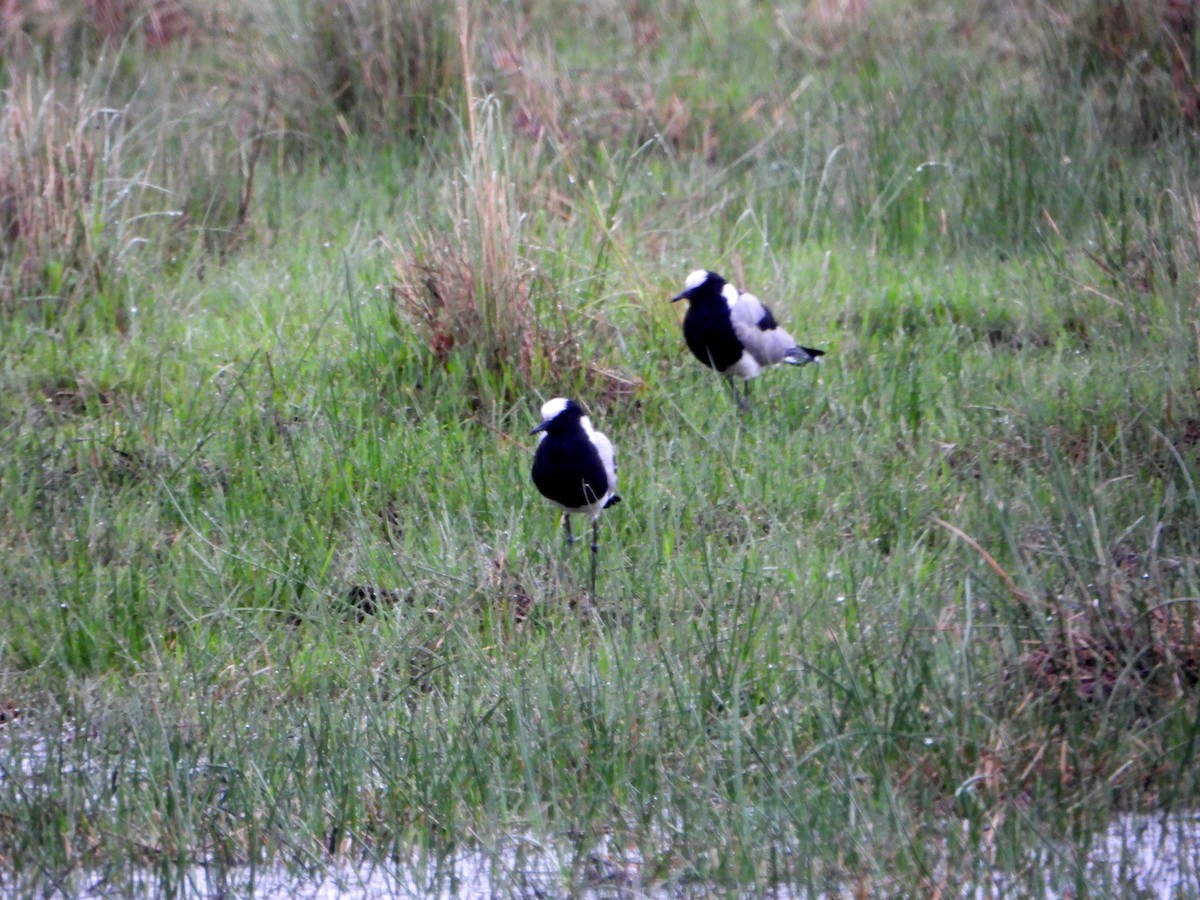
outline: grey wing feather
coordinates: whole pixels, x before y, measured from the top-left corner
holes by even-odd
[[[743,292],[731,309],[731,319],[735,334],[752,357],[762,366],[788,361],[795,356],[798,342],[787,332],[778,326],[765,329],[761,328],[759,323],[766,319],[774,326],[774,319],[755,295]]]

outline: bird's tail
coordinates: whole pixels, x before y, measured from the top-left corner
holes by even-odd
[[[605,503],[602,508],[608,508],[617,504],[620,503],[622,498],[618,494],[613,494]]]
[[[800,366],[812,362],[819,362],[819,357],[825,355],[825,351],[801,346],[797,346],[790,349],[786,354],[783,361],[788,364]]]

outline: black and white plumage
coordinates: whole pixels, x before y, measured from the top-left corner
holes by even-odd
[[[695,270],[686,277],[684,291],[672,298],[672,302],[687,298],[689,307],[683,321],[683,333],[688,347],[699,360],[732,381],[736,379],[747,383],[768,366],[781,363],[799,366],[818,361],[825,351],[799,345],[789,333],[779,326],[769,309],[754,295],[740,290],[713,271]]]
[[[576,402],[564,398],[553,398],[541,407],[542,422],[529,433],[539,435],[531,472],[533,482],[541,494],[564,512],[564,525],[568,547],[574,541],[569,521],[571,513],[591,515],[593,526],[591,583],[594,594],[598,545],[598,518],[602,510],[619,502],[614,448],[608,438],[593,427],[589,418]]]

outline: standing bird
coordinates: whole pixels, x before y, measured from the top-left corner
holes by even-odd
[[[766,366],[782,363],[798,366],[818,361],[825,351],[800,346],[790,334],[780,327],[771,313],[756,296],[739,290],[715,272],[696,269],[687,276],[683,292],[672,298],[672,302],[685,298],[690,302],[683,321],[683,332],[688,347],[699,360],[728,378],[740,408],[748,409],[749,380],[757,376]],[[734,378],[745,382],[745,398],[739,396],[732,384]]]
[[[592,517],[593,534],[591,548],[591,591],[595,593],[598,546],[598,520],[600,511],[621,501],[616,492],[616,469],[614,448],[607,437],[594,429],[590,420],[578,404],[566,398],[553,398],[541,407],[542,422],[529,433],[539,435],[531,472],[533,482],[543,496],[564,511],[563,521],[568,547],[574,542],[569,517],[571,513],[585,513]]]

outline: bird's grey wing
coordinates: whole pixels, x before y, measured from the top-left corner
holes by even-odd
[[[797,346],[795,339],[778,325],[772,314],[755,295],[743,292],[739,295],[738,300],[731,308],[731,319],[735,333],[746,350],[759,364],[764,366],[787,361],[792,357]]]

